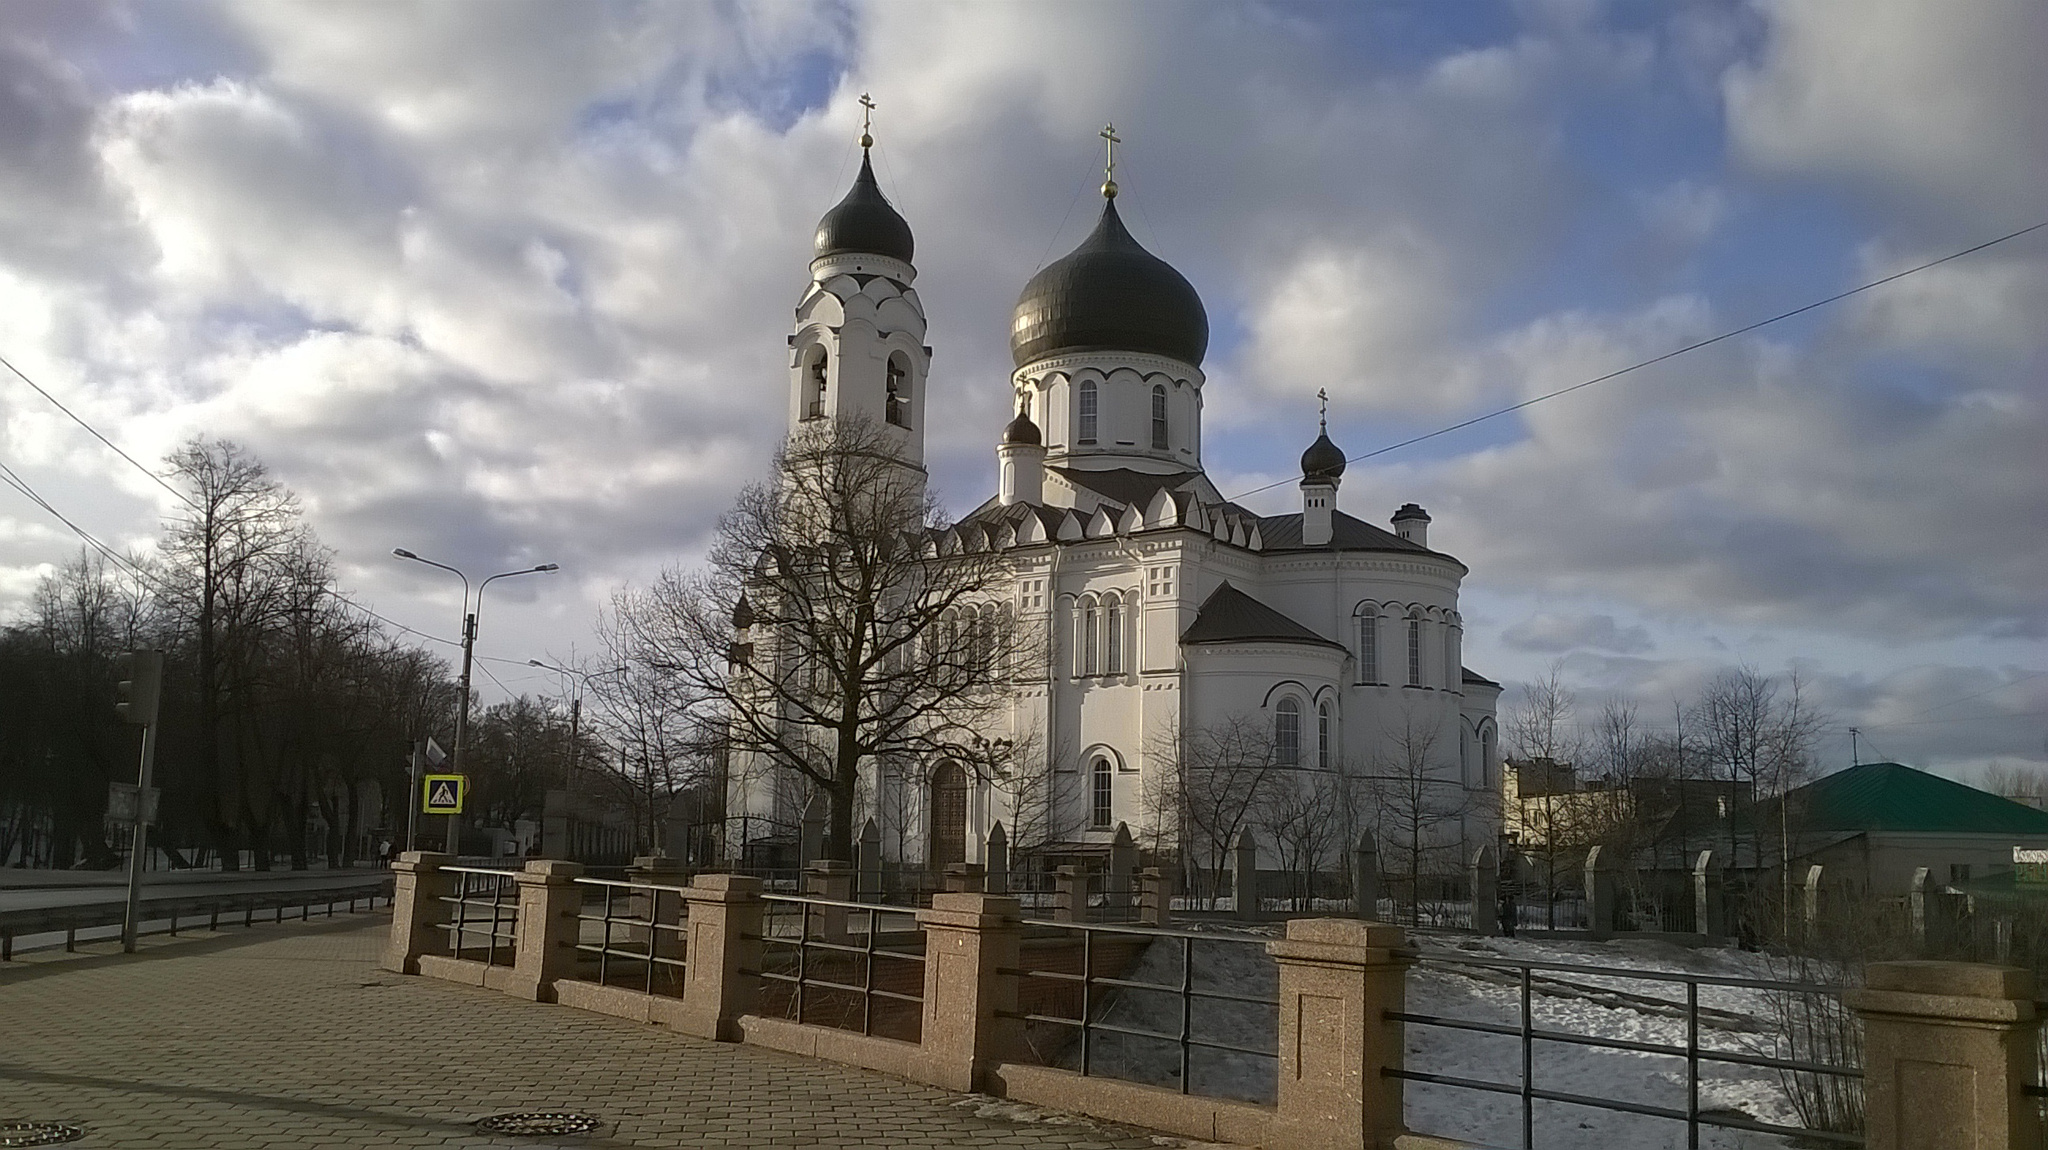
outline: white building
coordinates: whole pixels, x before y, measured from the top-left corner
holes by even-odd
[[[944,764],[888,769],[867,788],[885,828],[884,853],[906,862],[978,861],[993,822],[1049,827],[1063,854],[1101,849],[1121,822],[1142,835],[1176,735],[1236,715],[1271,733],[1275,762],[1303,787],[1335,793],[1338,779],[1396,772],[1426,744],[1426,772],[1455,814],[1432,832],[1470,844],[1494,842],[1499,816],[1495,708],[1500,686],[1461,667],[1458,596],[1465,565],[1427,545],[1428,514],[1412,503],[1394,512],[1389,531],[1338,510],[1344,455],[1324,433],[1302,455],[1299,512],[1263,517],[1224,498],[1203,471],[1201,423],[1208,324],[1201,300],[1184,276],[1140,246],[1120,222],[1110,182],[1097,227],[1080,246],[1030,279],[1016,305],[1011,333],[1016,416],[999,434],[1000,491],[953,527],[962,546],[999,548],[1014,558],[1014,613],[1023,630],[1048,637],[1050,675],[1014,685],[1008,728],[987,735],[1012,742],[1049,784],[1012,788]],[[851,192],[823,218],[791,341],[790,422],[862,414],[898,433],[905,456],[921,465],[930,349],[914,279],[912,231],[883,196],[865,160]],[[732,814],[789,827],[791,789],[754,787],[730,795]]]

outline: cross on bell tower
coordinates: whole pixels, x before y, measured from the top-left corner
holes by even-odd
[[[1115,166],[1114,148],[1116,144],[1122,142],[1120,137],[1116,134],[1113,123],[1107,123],[1099,135],[1105,140],[1105,179],[1101,190],[1104,197],[1108,199],[1114,199],[1118,193],[1118,187],[1113,178]]]

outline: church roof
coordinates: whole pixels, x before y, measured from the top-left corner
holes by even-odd
[[[1225,581],[1202,604],[1194,621],[1181,636],[1182,645],[1216,644],[1244,642],[1276,642],[1323,646],[1344,650],[1343,646],[1311,630]]]
[[[814,252],[817,257],[845,254],[870,254],[883,256],[910,263],[914,252],[914,239],[909,225],[882,194],[864,148],[861,166],[853,185],[844,198],[821,218],[814,239]]]
[[[1064,467],[1048,467],[1047,470],[1074,486],[1086,489],[1116,503],[1145,507],[1159,490],[1177,490],[1201,474],[1193,471],[1164,474],[1151,473],[1122,468],[1099,470],[1086,470]]]
[[[1487,678],[1468,668],[1461,668],[1461,683],[1497,687],[1502,685],[1498,682]]]
[[[1209,331],[1206,313],[1198,293],[1182,274],[1139,244],[1122,224],[1113,199],[1107,199],[1096,229],[1072,252],[1039,271],[1025,286],[1014,311],[1011,348],[1017,367],[1062,352],[1121,351],[1157,354],[1198,366],[1206,351]]]
[[[1423,546],[1401,538],[1393,533],[1339,511],[1332,511],[1332,537],[1327,544],[1309,545],[1302,543],[1302,515],[1298,513],[1260,518],[1259,523],[1265,550],[1407,551],[1428,554],[1438,554]]]

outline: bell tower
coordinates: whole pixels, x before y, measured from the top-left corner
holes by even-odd
[[[864,418],[896,441],[904,459],[923,469],[925,399],[932,351],[925,343],[926,318],[914,287],[914,240],[908,224],[886,199],[875,178],[869,154],[873,144],[870,117],[876,105],[863,93],[862,161],[848,194],[820,220],[815,236],[810,282],[795,312],[795,326],[791,335],[789,425],[793,431],[809,420]]]

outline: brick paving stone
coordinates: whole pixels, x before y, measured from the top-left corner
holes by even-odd
[[[376,968],[389,915],[358,915],[145,940],[140,954],[126,955],[105,944],[81,944],[79,953],[35,952],[0,966],[0,1121],[63,1120],[88,1126],[84,1150],[443,1148],[447,1150],[605,1150],[616,1147],[1015,1147],[1019,1150],[1133,1150],[1182,1145],[1172,1139],[1073,1118],[1054,1125],[980,1116],[956,1094],[848,1067],[746,1046],[703,1041],[653,1027],[428,979],[400,977]],[[555,1140],[494,1138],[477,1133],[471,1123],[490,1114],[523,1109],[575,1109],[611,1123],[600,1135]]]

